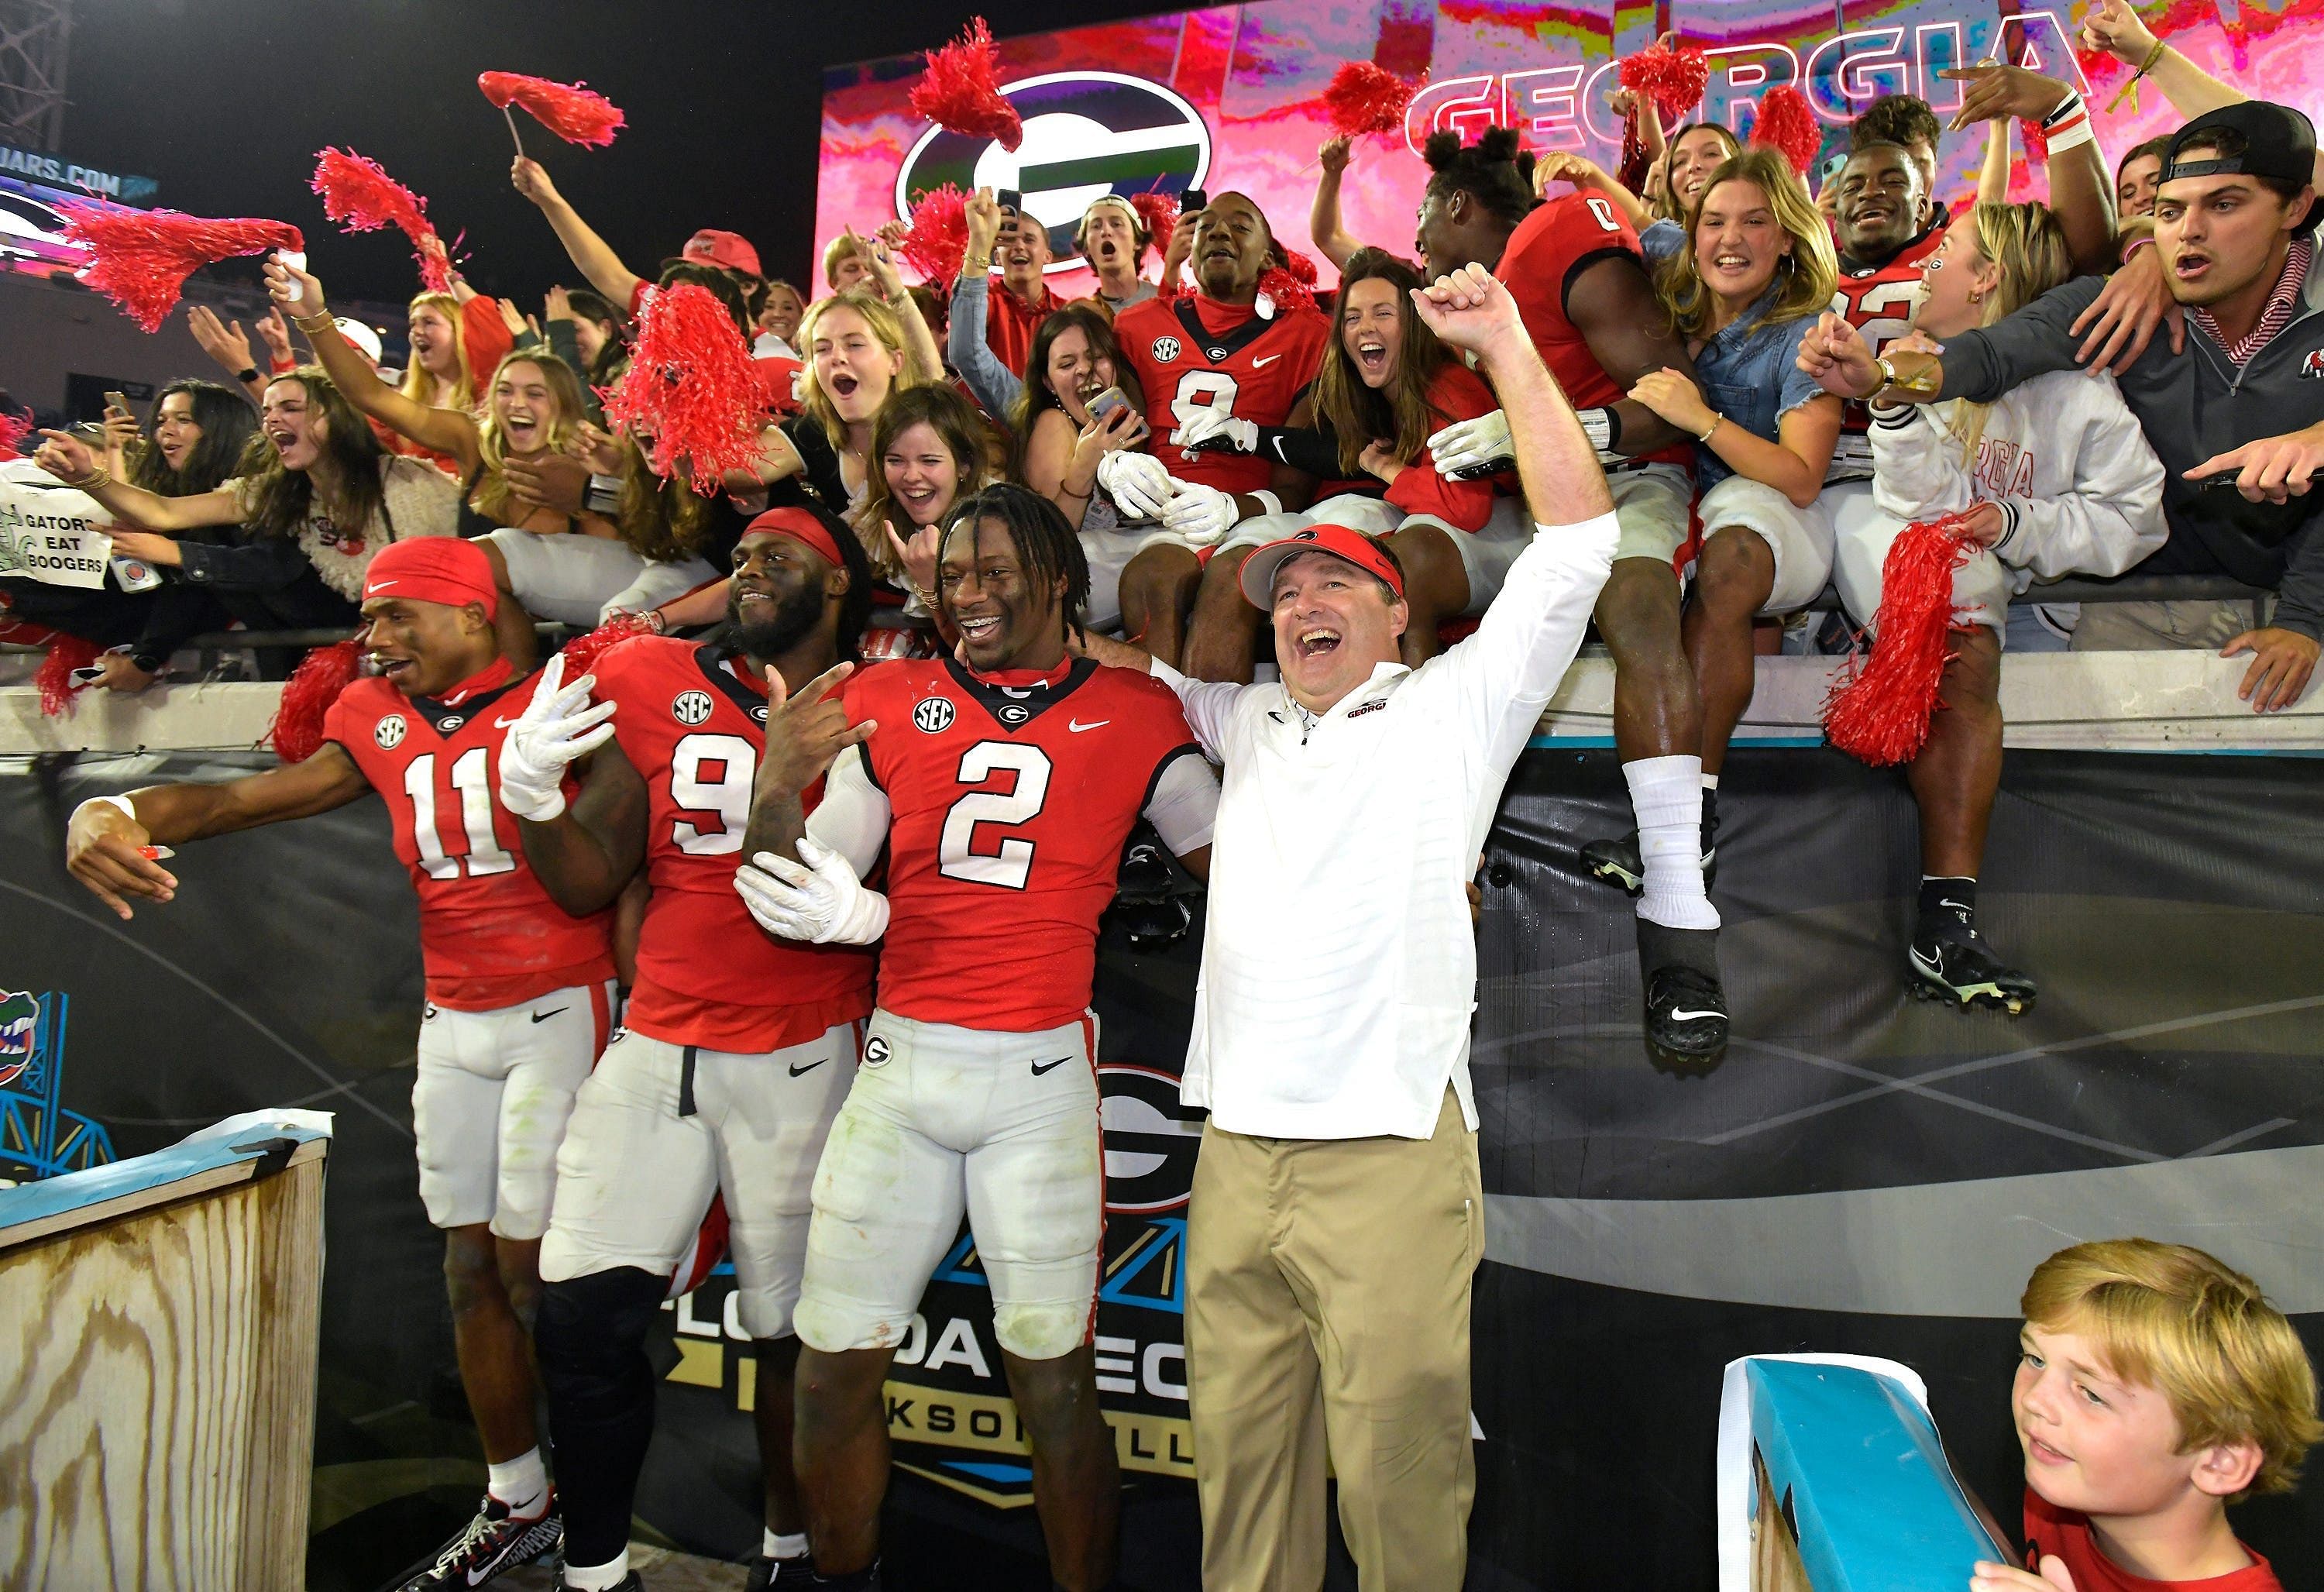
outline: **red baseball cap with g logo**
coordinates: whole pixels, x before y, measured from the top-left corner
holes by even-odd
[[[701,229],[692,235],[684,246],[680,257],[687,261],[710,265],[755,277],[761,275],[760,257],[752,245],[737,234],[715,229]]]
[[[1389,586],[1400,599],[1404,594],[1403,578],[1375,539],[1348,527],[1326,524],[1309,527],[1254,548],[1244,560],[1238,576],[1246,599],[1263,611],[1272,610],[1272,580],[1284,563],[1303,554],[1325,553],[1356,565]]]

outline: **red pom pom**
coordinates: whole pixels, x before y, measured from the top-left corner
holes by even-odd
[[[600,658],[615,646],[636,637],[655,634],[642,615],[621,613],[567,642],[560,651],[566,660],[563,677],[569,683],[592,671]]]
[[[1311,289],[1316,285],[1319,280],[1318,269],[1312,259],[1300,252],[1285,247],[1282,251],[1286,260],[1286,268],[1291,276],[1302,285]]]
[[[0,408],[0,459],[11,459],[20,456],[19,446],[33,431],[33,418],[30,411],[17,411]]]
[[[489,71],[479,74],[478,87],[492,105],[503,109],[514,103],[564,141],[580,145],[609,146],[619,129],[625,125],[625,115],[603,96],[576,84],[567,85],[540,78],[508,72]]]
[[[1805,96],[1791,86],[1781,86],[1769,89],[1760,101],[1751,136],[1752,143],[1769,145],[1782,153],[1803,176],[1810,169],[1823,141],[1823,130]]]
[[[155,332],[178,301],[184,281],[198,267],[234,256],[259,254],[276,249],[304,252],[303,237],[297,227],[276,221],[245,218],[206,219],[167,209],[147,210],[76,201],[59,201],[55,207],[66,218],[66,239],[90,249],[92,258],[77,274],[78,279],[113,300],[147,332]]]
[[[1406,111],[1417,87],[1372,62],[1350,60],[1339,65],[1321,99],[1335,135],[1351,138],[1372,133],[1400,133],[1404,127]]]
[[[1257,293],[1269,299],[1278,315],[1295,309],[1314,308],[1314,299],[1308,287],[1290,270],[1281,266],[1273,266],[1263,272],[1257,285]]]
[[[928,282],[940,285],[946,293],[961,271],[967,239],[964,194],[954,184],[948,183],[921,195],[912,206],[908,226],[897,253]]]
[[[912,112],[948,130],[968,136],[995,138],[1008,152],[1020,148],[1023,133],[1020,115],[998,89],[999,55],[985,19],[975,17],[961,39],[926,54],[927,69],[908,93]]]
[[[73,670],[90,666],[100,652],[96,644],[82,638],[59,632],[47,640],[44,657],[34,676],[42,715],[55,717],[75,707],[75,694],[82,688],[69,678]]]
[[[1827,743],[1876,767],[1907,761],[1917,754],[1926,741],[1944,666],[1951,655],[1947,636],[1954,625],[1953,574],[1975,550],[1963,513],[1907,525],[1892,545],[1884,564],[1882,594],[1875,623],[1876,641],[1868,659],[1837,680],[1824,709]]]
[[[1130,201],[1140,218],[1154,245],[1165,248],[1179,217],[1180,207],[1176,200],[1167,195],[1150,191],[1130,195]]]
[[[649,288],[643,297],[628,372],[604,399],[608,428],[631,428],[652,437],[650,465],[659,475],[671,476],[681,456],[690,466],[692,490],[706,497],[718,492],[726,470],[752,470],[757,465],[761,400],[752,355],[726,307],[708,290],[691,282],[667,289]]]
[[[1666,123],[1682,120],[1700,104],[1708,86],[1709,66],[1706,53],[1681,47],[1673,50],[1658,44],[1622,60],[1618,65],[1618,80],[1624,88],[1646,93]]]
[[[356,678],[361,654],[357,641],[353,639],[309,650],[284,683],[276,714],[264,737],[285,764],[302,762],[320,749],[327,713],[345,688]]]
[[[449,255],[426,216],[426,200],[391,178],[378,162],[351,152],[327,147],[318,153],[316,170],[310,187],[322,199],[326,215],[350,234],[396,226],[414,244],[424,287],[429,291],[450,291]]]

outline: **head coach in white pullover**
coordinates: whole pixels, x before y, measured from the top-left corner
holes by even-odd
[[[1470,1434],[1470,1286],[1483,1247],[1483,1204],[1468,1061],[1476,957],[1465,889],[1510,768],[1575,652],[1616,548],[1617,523],[1592,446],[1537,355],[1506,289],[1473,266],[1415,294],[1419,314],[1445,343],[1473,352],[1508,417],[1522,484],[1538,530],[1472,636],[1415,671],[1400,663],[1401,572],[1375,541],[1324,525],[1253,550],[1240,571],[1244,594],[1271,615],[1281,683],[1244,686],[1189,682],[1163,668],[1205,750],[1223,766],[1202,971],[1183,1098],[1210,1110],[1191,1196],[1186,1309],[1190,1392],[1208,1592],[1313,1592],[1323,1579],[1326,1431],[1343,1526],[1366,1591],[1446,1592],[1462,1585],[1474,1475]]]

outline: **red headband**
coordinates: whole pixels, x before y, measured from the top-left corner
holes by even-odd
[[[479,603],[489,618],[497,612],[497,594],[489,561],[482,548],[474,542],[446,537],[424,537],[391,542],[373,557],[366,567],[363,600],[384,597],[409,599],[456,606]]]
[[[748,523],[742,535],[772,534],[785,535],[812,548],[835,566],[844,566],[844,562],[837,544],[824,523],[808,511],[795,507],[778,507],[763,512]]]

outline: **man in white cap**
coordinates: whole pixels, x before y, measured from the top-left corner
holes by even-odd
[[[1322,1584],[1326,1448],[1338,1477],[1340,1516],[1365,1588],[1460,1587],[1475,1477],[1470,1434],[1470,1290],[1483,1245],[1483,1202],[1468,1056],[1477,962],[1465,890],[1508,775],[1577,649],[1617,548],[1618,524],[1592,445],[1535,350],[1508,291],[1481,267],[1467,266],[1414,294],[1420,316],[1444,342],[1475,354],[1507,412],[1536,534],[1472,636],[1415,670],[1401,663],[1402,573],[1386,547],[1345,527],[1316,526],[1252,550],[1240,570],[1243,594],[1272,616],[1279,684],[1204,684],[1164,670],[1206,753],[1223,764],[1197,1008],[1182,1096],[1211,1112],[1193,1182],[1185,1296],[1190,1387],[1207,1592]]]

